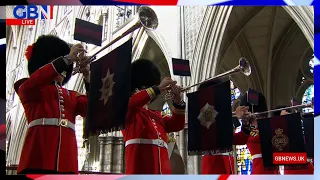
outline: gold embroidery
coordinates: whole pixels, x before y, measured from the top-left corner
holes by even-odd
[[[258,135],[258,132],[252,131],[251,130],[250,135],[254,137]]]
[[[98,100],[102,100],[104,104],[104,105],[108,102],[109,98],[113,95],[113,87],[115,83],[113,80],[114,76],[114,74],[110,74],[110,70],[108,69],[107,73],[105,78],[102,79],[102,87],[99,91],[101,92],[101,98]]]
[[[273,146],[277,148],[279,151],[283,151],[284,147],[286,147],[289,141],[289,138],[285,135],[283,133],[283,129],[278,128],[278,129],[275,130],[276,135],[274,137],[273,135],[272,142]]]
[[[202,125],[206,127],[208,130],[210,126],[215,123],[216,119],[215,119],[218,113],[215,109],[214,106],[211,105],[207,103],[206,104],[200,111],[200,113],[198,117],[197,117],[201,124]]]
[[[173,133],[168,134],[167,132],[168,143],[175,142],[176,142],[176,140]]]
[[[151,88],[146,89],[147,92],[150,98],[150,99],[154,99],[156,96],[156,95],[153,89]]]

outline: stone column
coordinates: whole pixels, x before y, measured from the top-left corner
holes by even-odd
[[[103,28],[103,33],[102,38],[104,41],[107,37],[107,33],[106,35],[107,31],[107,26],[108,28],[107,23],[107,19],[108,13],[104,13],[102,14],[103,20],[102,24]]]
[[[178,143],[180,153],[183,160],[185,164],[185,171],[187,175],[189,173],[187,173],[188,171],[188,167],[187,169],[188,165],[187,156],[186,145],[186,141],[187,137],[185,136],[185,132],[186,130],[185,129],[179,132],[179,145]]]
[[[112,151],[112,173],[118,173],[116,174],[123,173],[124,173],[124,167],[123,163],[124,155],[124,144],[123,137],[114,137],[114,142]]]
[[[112,171],[112,163],[113,157],[112,159],[113,151],[113,145],[114,137],[108,137],[104,135],[105,136],[99,136],[100,148],[100,171],[103,172],[107,172],[111,173]]]

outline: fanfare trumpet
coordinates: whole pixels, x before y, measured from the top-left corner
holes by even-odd
[[[209,81],[223,77],[228,75],[232,75],[232,74],[240,72],[247,76],[249,76],[251,73],[251,67],[249,62],[244,58],[240,58],[238,66],[228,71],[213,77],[205,80],[201,82],[188,86],[183,88],[181,92],[185,92],[189,90],[190,89],[195,86],[200,85]],[[174,98],[174,93],[173,95],[172,90],[168,90],[165,95],[165,100],[169,100]]]
[[[267,111],[254,113],[250,114],[250,116],[258,117],[259,116],[270,113],[284,110],[300,109],[307,108],[314,108],[314,102],[312,98],[312,102],[307,104],[303,104],[299,105],[286,107],[277,109],[275,109]],[[234,112],[232,113],[235,118],[236,113],[237,112]]]
[[[95,59],[96,55],[112,45],[113,44],[129,34],[133,32],[137,29],[142,27],[150,31],[155,30],[158,26],[158,19],[155,13],[151,8],[144,6],[143,6],[139,8],[138,11],[137,15],[133,17],[134,26],[133,24],[132,27],[131,27],[126,31],[116,38],[114,39],[98,51],[89,57],[86,61],[89,63],[93,62]],[[72,74],[72,75],[76,74],[80,72],[80,65],[78,62],[77,64]]]

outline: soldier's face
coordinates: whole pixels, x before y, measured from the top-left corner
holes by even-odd
[[[257,120],[252,120],[251,123],[252,126],[257,126]]]

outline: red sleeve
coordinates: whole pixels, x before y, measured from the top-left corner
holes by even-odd
[[[148,103],[150,101],[155,98],[156,98],[156,96],[160,94],[160,91],[158,87],[154,86],[154,87],[149,88],[141,91],[133,95],[129,100],[129,104],[128,106],[129,110],[135,108],[142,107]]]
[[[27,79],[18,87],[17,92],[19,95],[21,102],[24,102],[36,99],[39,99],[37,91],[39,91],[42,86],[48,85],[53,82],[55,77],[59,75],[68,68],[68,66],[64,61],[62,58],[59,58],[48,64],[42,67],[36,71]]]
[[[233,144],[236,145],[243,145],[247,144],[247,142],[251,132],[251,129],[249,125],[242,125],[241,130],[239,133],[234,133],[234,137]]]
[[[1,124],[0,127],[0,140],[7,138],[6,137],[6,124]]]
[[[166,116],[162,118],[162,122],[165,130],[167,133],[180,131],[184,129],[185,125],[185,105],[181,106],[177,105],[178,104],[173,103],[174,106],[172,110],[172,116]]]
[[[254,134],[256,135],[252,135],[252,139],[251,137],[250,142],[260,143],[260,139],[259,134]]]
[[[245,145],[247,142],[249,137],[250,136],[246,134],[241,131],[238,133],[234,133],[234,137],[232,138],[234,138],[233,143],[233,145]]]
[[[84,95],[77,93],[77,97],[76,110],[77,115],[81,115],[82,117],[86,117],[87,109],[88,100],[86,95]]]

